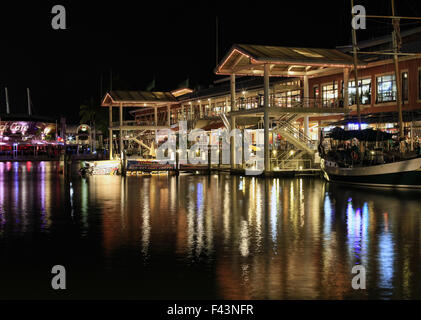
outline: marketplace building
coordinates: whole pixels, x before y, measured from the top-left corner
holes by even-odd
[[[167,92],[125,91],[112,91],[106,94],[102,102],[102,107],[109,107],[109,135],[114,137],[110,149],[110,160],[120,157],[123,149],[128,158],[154,159],[156,149],[167,137],[156,135],[159,130],[169,128],[177,133],[179,121],[187,121],[188,130],[201,129],[215,136],[215,130],[236,128],[251,133],[254,146],[260,145],[264,146],[264,167],[266,173],[294,169],[298,170],[318,168],[320,160],[317,153],[317,146],[322,134],[337,126],[350,130],[358,128],[354,67],[351,46],[346,46],[328,49],[301,48],[234,44],[215,69],[215,74],[223,76],[207,89],[192,90],[186,87]],[[374,128],[393,133],[398,133],[398,115],[396,82],[392,55],[372,53],[390,49],[392,45],[391,35],[358,43],[361,52],[358,56],[358,86],[361,109],[361,129]],[[399,75],[401,79],[404,127],[413,149],[421,134],[421,27],[402,32],[402,51],[409,54],[399,57]],[[254,165],[235,159],[234,144],[231,142],[231,170],[243,169]],[[119,109],[118,121],[113,122],[112,115],[113,106]],[[130,121],[123,118],[126,107],[130,107]],[[242,150],[242,160],[245,152],[253,152],[253,150]],[[210,136],[211,141],[220,138]]]

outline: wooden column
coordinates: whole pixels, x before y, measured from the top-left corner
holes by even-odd
[[[265,63],[264,68],[264,169],[265,173],[270,171],[269,137],[269,83],[270,65]]]
[[[123,142],[123,133],[122,129],[123,123],[123,108],[122,103],[120,103],[119,110],[119,123],[120,127],[119,131],[120,137],[120,153],[122,156],[123,152],[124,145]]]
[[[231,99],[231,111],[235,111],[236,109],[236,89],[235,78],[235,74],[231,74],[230,77]]]
[[[110,106],[109,109],[109,159],[112,160],[113,158],[113,138],[112,121],[112,106]]]

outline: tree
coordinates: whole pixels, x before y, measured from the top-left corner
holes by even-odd
[[[93,98],[91,98],[90,101],[85,101],[85,103],[80,106],[79,117],[80,115],[80,124],[87,124],[97,132],[101,131],[104,137],[108,132],[108,119],[106,109],[99,106],[98,104],[94,103]]]

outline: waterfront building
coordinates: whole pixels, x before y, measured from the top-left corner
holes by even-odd
[[[119,144],[114,146],[119,152],[131,150],[127,155],[143,159],[154,159],[156,147],[166,138],[156,136],[159,129],[170,128],[177,133],[179,120],[187,121],[187,130],[202,129],[210,133],[216,129],[238,129],[251,131],[254,146],[262,145],[264,149],[264,171],[268,174],[278,171],[301,170],[317,168],[319,162],[317,146],[322,130],[328,130],[334,125],[347,126],[352,130],[357,124],[355,93],[354,66],[349,46],[325,49],[234,44],[215,68],[215,73],[223,77],[208,88],[199,90],[182,88],[169,92],[111,91],[105,95],[102,105],[110,109],[110,137],[117,131]],[[360,53],[358,62],[359,76],[358,86],[363,126],[372,126],[390,131],[396,131],[397,123],[396,86],[392,55],[375,53],[392,47],[391,36],[387,36],[359,43]],[[421,116],[421,27],[402,32],[402,51],[409,54],[400,56],[399,63],[402,91],[404,122],[410,137],[417,138]],[[232,137],[230,170],[245,169],[249,164],[237,160]],[[112,107],[119,107],[119,122],[112,122]],[[129,113],[133,119],[123,120],[123,107],[134,107]],[[111,143],[109,156],[113,157],[113,147]],[[258,134],[262,133],[263,141],[258,141]],[[243,159],[245,153],[253,150],[241,150]]]

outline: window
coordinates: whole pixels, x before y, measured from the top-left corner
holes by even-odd
[[[335,101],[338,97],[338,82],[335,81],[331,84],[323,85],[322,88],[322,102],[324,107],[329,106],[335,105]]]
[[[289,91],[281,93],[280,96],[279,103],[280,101],[281,106],[291,107],[296,104],[296,103],[301,101],[301,94],[300,90],[292,90],[294,91]]]
[[[376,102],[378,103],[396,101],[396,83],[395,76],[396,75],[392,74],[390,75],[386,75],[377,77],[376,82],[377,80],[377,97]]]
[[[402,100],[404,101],[408,101],[409,92],[408,89],[408,72],[402,72],[401,77],[402,81],[401,85],[402,89]]]
[[[366,105],[371,103],[371,78],[366,78],[368,79],[364,79],[358,80],[358,90],[359,94],[360,104]],[[349,105],[353,105],[356,104],[356,91],[355,80],[351,81],[349,81],[348,86],[348,91]]]
[[[313,89],[313,98],[317,100],[319,97],[319,88],[318,86],[314,86]]]

